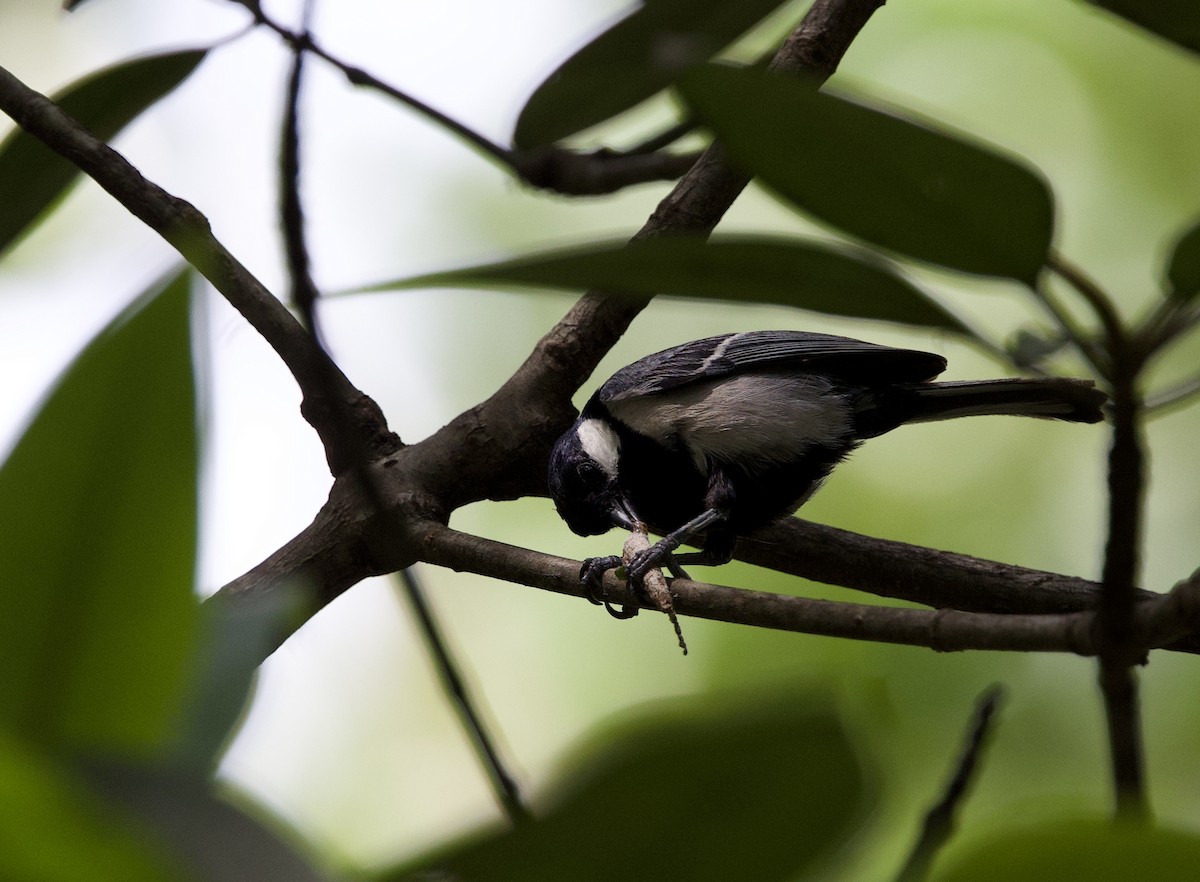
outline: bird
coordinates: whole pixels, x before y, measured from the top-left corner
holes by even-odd
[[[1102,421],[1107,396],[1089,380],[1055,377],[933,382],[948,366],[941,354],[886,346],[828,334],[788,330],[764,330],[724,334],[684,343],[647,356],[618,370],[594,392],[571,427],[554,444],[549,463],[548,488],[559,515],[576,535],[599,535],[615,527],[652,532],[664,538],[634,556],[625,571],[636,590],[650,569],[666,567],[674,576],[685,576],[684,563],[716,565],[730,561],[736,539],[795,512],[818,489],[834,468],[863,442],[906,424],[978,415],[1013,415],[1093,424]],[[592,600],[604,573],[623,564],[619,556],[587,558],[579,574]],[[700,547],[698,553],[674,554],[684,543]]]

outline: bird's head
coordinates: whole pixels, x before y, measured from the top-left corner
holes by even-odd
[[[574,533],[585,536],[602,534],[615,526],[633,529],[638,523],[618,485],[620,441],[612,427],[602,420],[594,417],[580,417],[572,427],[557,440],[551,456],[548,479],[549,489],[559,514]]]

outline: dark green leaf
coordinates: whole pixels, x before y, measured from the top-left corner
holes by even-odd
[[[189,872],[186,879],[215,882],[329,882],[330,878],[314,869],[285,838],[287,832],[279,818],[268,824],[254,816],[264,814],[260,807],[254,812],[242,811],[237,805],[214,794],[211,784],[203,778],[152,767],[92,764],[86,778],[109,802],[130,812]]]
[[[163,745],[176,721],[192,655],[198,613],[193,591],[197,518],[197,438],[188,323],[189,274],[183,273],[121,315],[72,363],[0,471],[0,724],[32,740],[89,752],[143,753]]]
[[[782,0],[652,0],[613,26],[569,58],[538,87],[521,111],[514,135],[515,146],[524,149],[550,144],[608,119],[632,107],[672,84],[688,66],[707,60],[781,4]]]
[[[606,882],[616,879],[682,879],[699,882],[751,879],[760,882],[790,879],[843,844],[863,819],[870,786],[839,720],[827,702],[803,696],[777,697],[751,706],[742,701],[675,704],[638,712],[638,722],[606,736],[576,757],[544,816],[515,830],[482,837],[425,864],[425,871],[447,871],[447,879]],[[387,878],[406,878],[400,871]]]
[[[661,237],[629,243],[607,243],[374,285],[361,291],[440,286],[531,286],[553,288],[600,289],[636,296],[668,295],[780,304],[824,313],[897,322],[970,333],[960,321],[900,275],[888,263],[868,253],[835,245],[767,237],[730,237],[707,241],[680,237]]]
[[[1200,295],[1200,223],[1197,223],[1181,235],[1174,247],[1166,272],[1166,285],[1170,296],[1186,301],[1194,298]]]
[[[993,837],[983,844],[949,855],[933,873],[931,882],[1009,882],[1013,880],[1053,880],[1057,882],[1106,882],[1110,880],[1153,880],[1157,882],[1188,882],[1195,879],[1200,860],[1200,839],[1194,835],[1156,827],[1145,827],[1098,820],[1073,820],[1056,822],[1018,832],[1012,832]]]
[[[116,882],[169,880],[179,878],[167,870],[168,861],[146,844],[145,837],[122,825],[110,806],[98,798],[60,760],[43,753],[0,729],[0,865],[0,879],[45,882]]]
[[[230,603],[211,600],[202,609],[203,634],[193,681],[187,693],[186,708],[171,760],[174,766],[203,776],[213,771],[223,749],[230,739],[248,704],[252,684],[259,665],[281,641],[280,634],[288,634],[295,630],[306,606],[304,586],[291,583],[286,589],[259,593]]]
[[[1108,10],[1152,32],[1194,52],[1200,52],[1200,4],[1193,0],[1090,0],[1094,5]]]
[[[55,96],[53,100],[100,139],[109,141],[140,113],[179,85],[206,56],[204,50],[188,50],[136,59],[100,71],[73,84]],[[65,192],[81,172],[28,133],[18,129],[0,144],[0,254],[32,227]]]
[[[830,95],[816,93],[812,83],[759,71],[708,66],[690,72],[679,85],[698,117],[710,125],[737,163],[796,206],[853,235],[908,256],[966,272],[1009,277],[1031,284],[1044,264],[1054,231],[1052,195],[1040,175],[1026,166],[974,142]]]

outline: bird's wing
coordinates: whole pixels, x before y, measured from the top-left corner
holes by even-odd
[[[932,353],[894,348],[838,336],[796,331],[755,331],[723,335],[690,342],[650,355],[619,370],[601,387],[596,396],[603,404],[666,391],[688,384],[743,373],[801,368],[848,382],[872,386],[899,383],[923,382],[936,376],[946,368],[945,358]]]

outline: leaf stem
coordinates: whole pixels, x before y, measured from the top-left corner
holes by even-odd
[[[994,684],[979,698],[961,756],[940,800],[926,814],[921,833],[906,863],[896,878],[896,882],[919,882],[925,878],[937,854],[955,831],[956,815],[970,785],[1004,693],[1003,687]]]
[[[1127,334],[1121,318],[1112,300],[1100,286],[1080,269],[1053,250],[1047,257],[1046,266],[1076,290],[1089,305],[1100,321],[1113,349],[1124,345]]]

